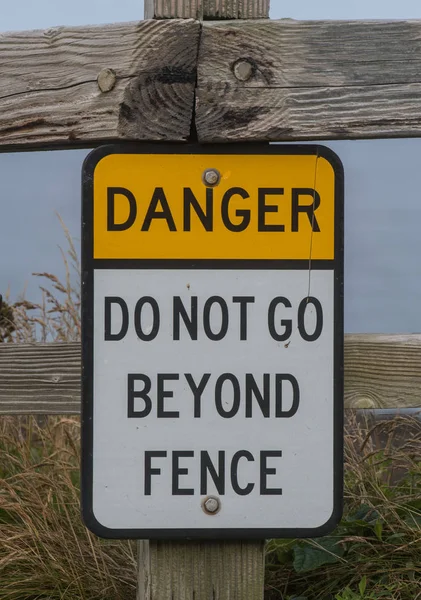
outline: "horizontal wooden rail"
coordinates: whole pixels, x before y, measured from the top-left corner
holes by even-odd
[[[198,21],[190,19],[166,19],[95,27],[56,28],[45,31],[0,34],[0,148],[11,149],[36,147],[95,145],[111,140],[184,141],[197,136],[200,142],[238,142],[421,136],[421,21],[318,21],[266,20]]]
[[[418,100],[421,89],[421,21],[329,21],[301,22],[283,20],[279,21],[204,23],[201,39],[198,74],[196,125],[199,138],[202,142],[319,139],[421,136],[421,106]]]
[[[0,34],[0,146],[63,145],[67,147],[116,139],[184,141],[189,136],[194,104],[194,89],[196,78],[196,59],[200,27],[198,22],[191,20],[168,20],[164,21],[150,21],[94,27],[63,27],[42,31]]]
[[[78,414],[80,410],[80,372],[81,366],[80,347],[79,343],[51,343],[47,344],[0,344],[0,415],[15,414]],[[361,334],[345,336],[345,408],[412,408],[421,407],[421,335],[378,335]]]

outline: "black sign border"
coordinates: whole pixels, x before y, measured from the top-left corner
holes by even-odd
[[[334,529],[341,519],[343,507],[343,391],[344,335],[343,312],[344,295],[343,290],[344,256],[344,170],[340,159],[330,148],[317,144],[278,144],[274,145],[250,144],[202,145],[196,144],[146,144],[129,143],[102,146],[92,151],[84,161],[82,172],[82,420],[81,443],[81,505],[83,522],[97,536],[109,539],[146,539],[165,540],[188,539],[213,540],[230,539],[245,540],[275,538],[312,538],[326,535]],[[275,528],[155,529],[111,529],[100,524],[95,517],[92,504],[93,462],[93,330],[94,301],[93,274],[95,268],[114,268],[124,262],[124,268],[193,268],[257,268],[266,269],[295,268],[308,269],[308,260],[217,260],[165,259],[155,260],[93,259],[93,184],[95,167],[101,159],[110,154],[158,154],[289,155],[309,155],[323,157],[332,165],[335,175],[335,250],[334,261],[312,260],[313,268],[334,268],[335,275],[334,296],[334,384],[333,513],[326,523],[316,528]],[[311,502],[311,490],[309,490],[309,502]]]

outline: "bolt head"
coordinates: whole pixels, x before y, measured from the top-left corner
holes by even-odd
[[[219,182],[221,177],[219,172],[215,169],[207,169],[203,174],[203,180],[206,185],[211,186],[216,186]]]
[[[245,59],[240,59],[234,63],[233,68],[234,75],[238,80],[243,82],[247,81],[254,75],[255,71],[255,66],[249,60]]]
[[[111,91],[114,87],[116,82],[116,74],[114,70],[107,68],[101,70],[97,77],[97,81],[99,89],[104,93]]]
[[[203,504],[204,508],[207,513],[214,514],[219,511],[220,507],[220,503],[219,499],[213,496],[208,496],[210,497],[206,498]]]

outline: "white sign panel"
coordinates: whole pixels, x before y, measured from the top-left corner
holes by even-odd
[[[167,192],[169,213],[162,199],[154,206],[148,230],[137,227],[136,233],[146,245],[150,234],[163,236],[167,257],[138,257],[143,250],[125,237],[135,224],[129,190],[137,199],[132,177],[141,177],[143,154],[117,153],[111,149],[96,151],[86,168],[93,170],[84,197],[84,338],[83,505],[85,521],[94,532],[104,537],[175,538],[274,537],[322,535],[334,527],[340,517],[341,501],[342,277],[341,234],[335,226],[341,213],[340,169],[336,158],[319,147],[276,147],[259,156],[282,171],[283,159],[306,159],[313,168],[321,168],[317,161],[325,160],[333,174],[330,183],[322,170],[318,189],[313,188],[314,213],[299,215],[296,248],[330,227],[310,258],[283,258],[282,242],[277,249],[270,236],[283,233],[268,226],[253,243],[256,259],[242,259],[225,243],[226,258],[210,258],[197,247],[198,259],[184,258],[185,241],[171,239],[171,221],[179,223]],[[228,153],[216,157],[196,153],[194,158],[200,158],[199,169],[209,166],[222,176],[222,203],[231,182],[223,183],[228,164],[237,165],[240,156]],[[281,183],[268,181],[264,173],[254,173],[257,185],[261,176],[266,195],[266,213],[272,212]],[[193,186],[194,174],[189,172],[190,155],[183,155],[185,175],[177,168],[180,189]],[[108,157],[124,158],[114,172],[107,164],[106,176],[97,168]],[[294,189],[309,190],[309,178],[303,173],[289,177],[302,177]],[[134,156],[140,162],[135,176],[129,160],[127,177],[121,165]],[[194,233],[191,220],[189,232],[185,219],[182,234]],[[152,156],[156,160],[173,159],[172,154]],[[330,221],[321,209],[336,211]],[[243,253],[241,237],[236,252]],[[329,255],[329,239],[334,241]],[[205,192],[211,188],[201,182]],[[107,239],[107,233],[119,233]]]

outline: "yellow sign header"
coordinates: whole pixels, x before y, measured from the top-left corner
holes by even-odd
[[[122,154],[108,154],[99,160],[93,171],[93,258],[105,259],[333,259],[335,243],[335,169],[327,158],[310,154]],[[212,170],[210,181],[204,182],[204,172]]]

